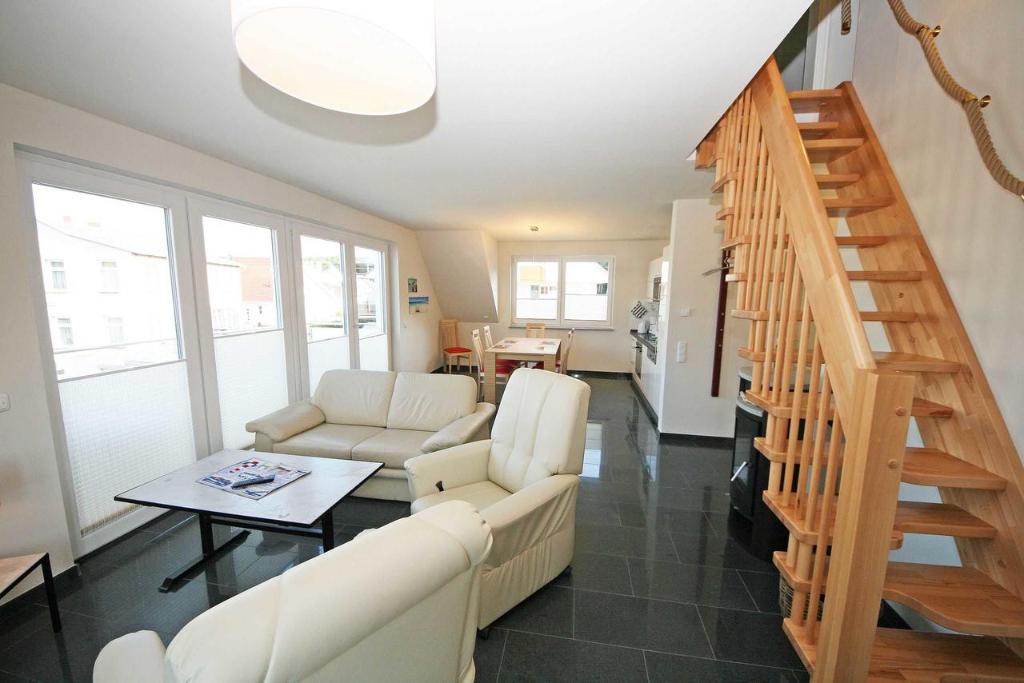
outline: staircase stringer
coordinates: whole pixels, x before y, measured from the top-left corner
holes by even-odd
[[[961,364],[961,371],[951,375],[923,375],[918,378],[916,395],[954,408],[951,420],[918,420],[918,427],[926,447],[940,449],[1007,479],[1007,489],[999,495],[963,489],[940,489],[943,500],[957,505],[1000,530],[994,541],[957,538],[957,545],[964,565],[976,567],[1016,595],[1024,597],[1024,468],[979,360],[936,263],[852,84],[841,85],[845,105],[834,109],[839,122],[838,137],[864,137],[864,146],[827,164],[831,173],[848,173],[854,169],[862,175],[858,182],[836,190],[840,197],[889,196],[894,201],[887,207],[845,218],[852,235],[886,235],[891,239],[882,247],[860,250],[859,255],[864,268],[882,270],[918,270],[926,273],[919,283],[871,283],[871,290],[879,309],[922,313],[916,322],[882,323],[892,350],[954,360]],[[1010,644],[1020,653],[1024,653],[1024,641]]]

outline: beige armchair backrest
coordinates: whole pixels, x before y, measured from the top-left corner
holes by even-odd
[[[469,503],[454,500],[366,533],[332,551],[297,566],[204,612],[182,629],[166,651],[166,681],[237,683],[252,681],[459,681],[471,679],[479,596],[479,566],[489,553],[492,541],[489,527]]]
[[[581,472],[585,440],[586,416],[590,393],[590,386],[577,379],[542,370],[519,369],[512,374],[502,398],[492,430],[492,442],[487,478],[507,490],[515,492],[530,484],[555,474],[577,474]]]

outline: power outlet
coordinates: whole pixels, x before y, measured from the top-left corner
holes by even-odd
[[[0,412],[5,412],[10,410],[10,398],[8,394],[4,393],[5,394],[0,394]]]
[[[681,341],[677,343],[676,355],[676,359],[677,363],[685,363],[687,359],[687,351],[688,349],[687,342]]]

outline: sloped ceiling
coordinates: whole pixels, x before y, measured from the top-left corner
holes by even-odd
[[[500,239],[623,239],[667,236],[672,199],[706,194],[706,177],[688,171],[687,155],[806,9],[811,0],[498,0],[494,1],[440,0],[436,1],[438,90],[433,100],[417,111],[395,117],[371,118],[334,113],[303,104],[270,88],[240,66],[230,40],[229,0],[0,0],[0,81],[152,133],[289,182],[416,229],[481,229]],[[531,223],[543,227],[536,236],[527,231]]]

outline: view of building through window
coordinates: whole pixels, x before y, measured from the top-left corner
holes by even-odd
[[[361,338],[382,334],[384,330],[382,313],[384,308],[382,299],[383,289],[381,279],[383,271],[383,253],[377,250],[356,246],[355,250],[356,290],[359,334]]]
[[[588,258],[566,257],[547,260],[523,258],[514,259],[513,275],[514,301],[513,319],[519,321],[548,321],[569,326],[577,322],[590,323],[608,322],[610,318],[610,295],[612,262],[611,258]]]
[[[168,228],[164,208],[43,185],[32,185],[45,293],[58,379],[66,379],[180,359],[175,310],[172,289],[172,274],[168,258]]]
[[[345,300],[342,243],[303,235],[300,239],[303,291],[307,339],[311,342],[345,336],[344,320]]]
[[[204,216],[203,225],[211,314],[215,336],[281,328],[281,322],[278,309],[277,283],[275,274],[274,239],[271,229],[242,223]]]

